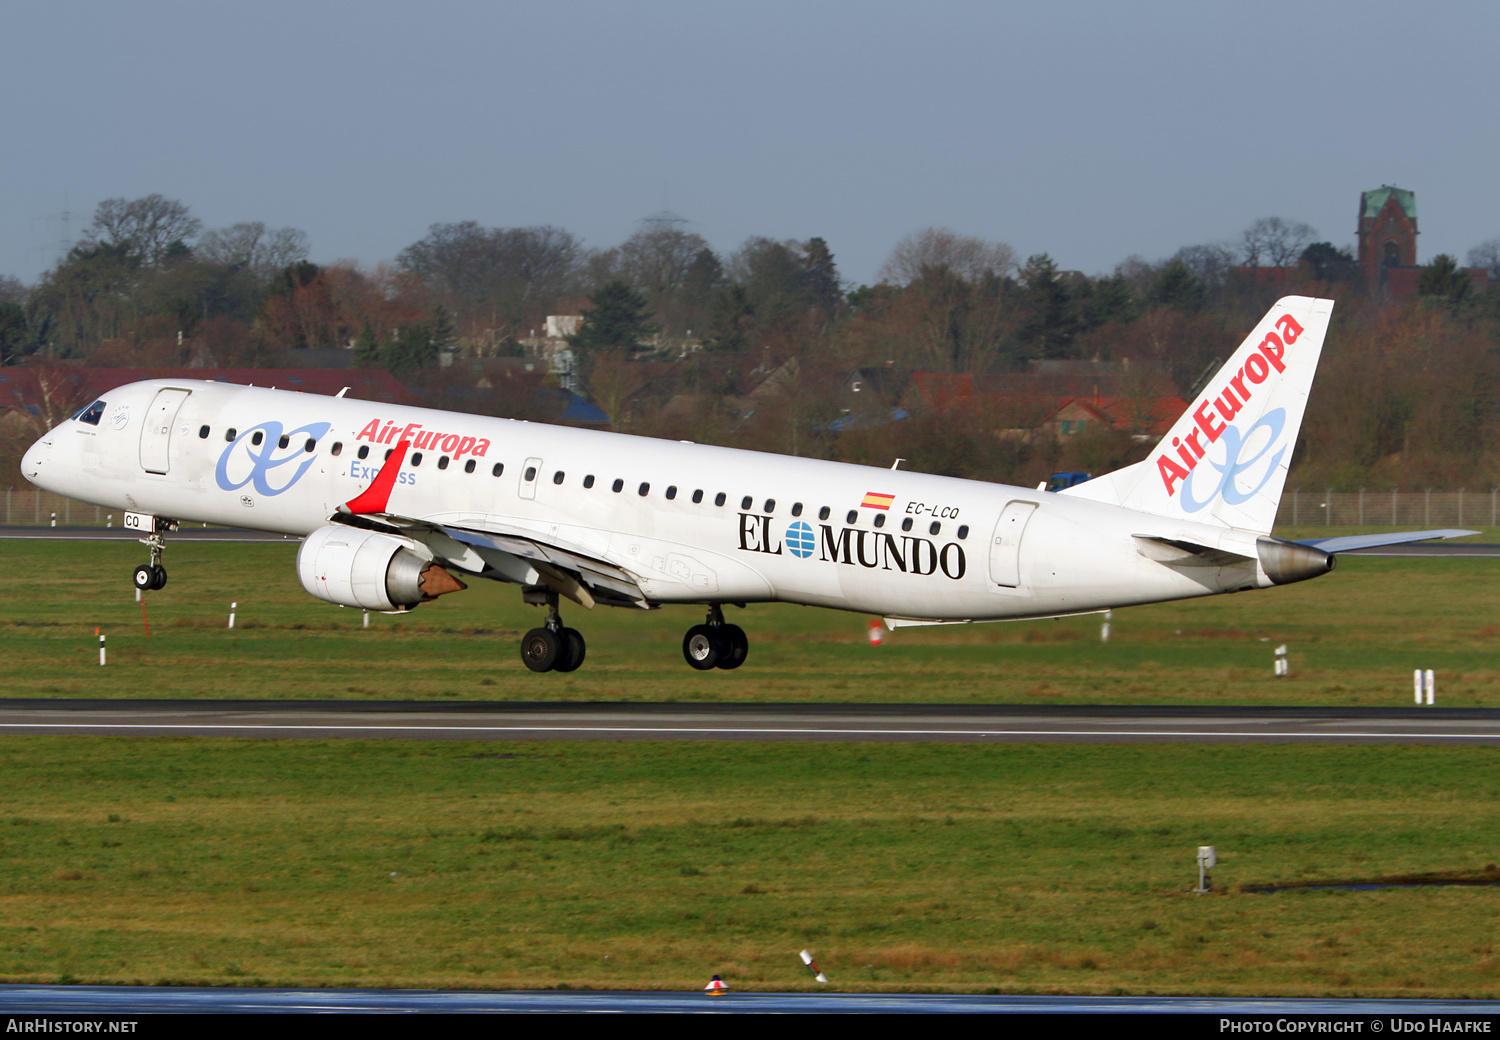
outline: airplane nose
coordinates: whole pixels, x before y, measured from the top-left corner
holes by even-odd
[[[33,443],[25,453],[21,462],[21,470],[24,477],[31,481],[36,479],[49,454],[50,442],[46,436]]]

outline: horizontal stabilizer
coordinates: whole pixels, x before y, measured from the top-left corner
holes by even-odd
[[[1136,534],[1137,551],[1146,558],[1169,565],[1219,567],[1238,564],[1253,560],[1251,556],[1183,540]]]
[[[1479,531],[1459,529],[1433,530],[1347,536],[1303,541],[1299,544],[1311,546],[1330,553],[1346,552],[1361,549],[1403,544],[1433,539],[1447,539],[1479,534]]]

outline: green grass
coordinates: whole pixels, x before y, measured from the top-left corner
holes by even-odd
[[[1494,928],[1500,893],[1492,887],[1238,895],[1237,885],[1483,867],[1500,859],[1495,810],[1500,784],[1496,750],[1421,747],[878,745],[313,741],[12,737],[0,740],[8,803],[0,817],[0,980],[237,985],[700,988],[717,971],[738,989],[811,988],[796,951],[810,947],[838,990],[937,989],[1096,993],[1500,995]],[[1190,896],[1196,845],[1218,845],[1221,895]]]
[[[821,701],[1406,705],[1412,668],[1435,668],[1441,705],[1495,705],[1500,664],[1500,560],[1343,557],[1332,575],[1284,588],[1115,611],[1111,642],[1100,643],[1098,615],[1049,621],[898,630],[878,649],[866,645],[864,615],[782,605],[758,605],[728,614],[751,634],[751,657],[738,672],[693,673],[680,658],[681,633],[703,617],[699,607],[646,611],[568,606],[563,615],[589,639],[588,660],[577,673],[536,675],[524,670],[515,647],[522,631],[541,622],[542,610],[522,605],[517,588],[483,581],[405,616],[372,615],[369,631],[361,630],[361,614],[312,599],[301,590],[293,571],[295,544],[171,544],[169,588],[146,596],[152,635],[147,639],[127,575],[142,551],[134,544],[0,541],[0,562],[12,576],[11,591],[0,603],[0,684],[9,697],[201,697]],[[1272,650],[1283,642],[1291,649],[1292,677],[1272,678]],[[95,625],[108,635],[110,666],[98,668]],[[237,629],[224,629],[231,601],[238,602]]]

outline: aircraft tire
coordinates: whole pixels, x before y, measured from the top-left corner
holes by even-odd
[[[554,669],[563,650],[563,639],[556,633],[544,627],[533,629],[527,632],[521,641],[520,650],[524,664],[533,672],[546,672]]]
[[[575,670],[583,663],[586,653],[586,646],[584,638],[578,630],[571,628],[563,628],[560,633],[563,646],[553,670],[564,672],[570,672]]]
[[[748,638],[742,627],[732,624],[725,624],[719,630],[718,634],[725,651],[716,665],[719,669],[732,670],[743,664],[748,654]]]
[[[689,629],[684,638],[683,647],[684,656],[690,666],[698,670],[709,670],[715,668],[724,653],[724,647],[717,632],[709,625],[696,625]]]
[[[158,564],[152,567],[152,581],[150,587],[154,590],[158,590],[162,589],[166,586],[168,579],[167,571],[164,566]]]
[[[133,584],[139,590],[143,591],[150,590],[153,586],[155,577],[153,568],[149,563],[135,568],[133,572]]]

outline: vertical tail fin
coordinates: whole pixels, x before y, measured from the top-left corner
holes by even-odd
[[[1286,475],[1330,319],[1333,301],[1287,296],[1276,303],[1144,461],[1059,493],[1108,502],[1148,513],[1267,533],[1273,526]]]

